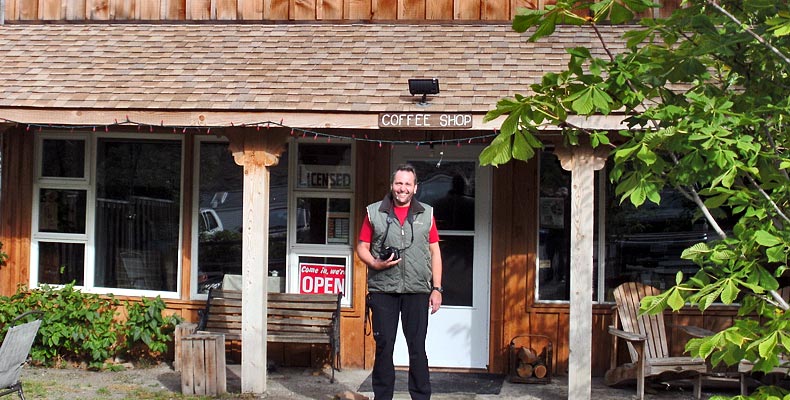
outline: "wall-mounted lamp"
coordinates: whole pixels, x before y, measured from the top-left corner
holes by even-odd
[[[410,95],[423,95],[419,103],[421,105],[427,105],[427,101],[426,99],[428,94],[439,94],[439,82],[437,78],[432,78],[428,79],[410,79],[408,80]]]

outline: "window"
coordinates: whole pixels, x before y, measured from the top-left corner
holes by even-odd
[[[82,133],[43,133],[36,140],[37,168],[34,189],[34,208],[31,285],[71,283],[100,291],[123,293],[126,289],[159,292],[177,292],[178,286],[182,148],[181,140],[166,139],[155,134],[146,139],[126,138],[111,134],[93,135]]]
[[[649,202],[638,208],[633,207],[628,201],[621,203],[614,193],[614,185],[607,180],[604,171],[600,171],[596,173],[593,265],[595,280],[593,284],[595,301],[613,301],[611,293],[616,286],[627,281],[636,281],[652,285],[660,289],[665,289],[673,285],[677,271],[683,271],[685,276],[693,274],[699,269],[696,265],[680,258],[682,251],[695,243],[714,239],[713,232],[699,215],[696,205],[671,188],[662,191],[660,206]],[[570,172],[562,169],[556,156],[549,152],[542,152],[540,157],[539,232],[537,291],[539,300],[569,300],[570,246],[570,194],[571,189]]]
[[[351,217],[353,189],[352,144],[319,144],[295,141],[292,146],[296,155],[292,167],[296,178],[292,192],[289,224],[294,236],[289,242],[290,251],[287,291],[294,293],[344,293],[344,304],[350,306],[352,237],[352,224]]]
[[[46,134],[38,137],[36,143],[38,159],[34,192],[33,253],[34,266],[31,271],[31,283],[62,284],[73,282],[77,285],[85,285],[85,261],[88,238],[88,210],[87,205],[90,189],[87,173],[87,150],[89,141],[87,135],[73,134],[68,137],[62,137]]]
[[[95,286],[175,292],[177,289],[181,191],[181,141],[161,140],[141,140],[106,138],[98,138],[96,156],[95,249]]]
[[[206,293],[209,288],[222,285],[226,288],[240,288],[240,277],[242,273],[243,184],[243,167],[236,164],[226,142],[199,140],[196,161],[197,181],[195,198],[196,208],[194,213],[196,232],[194,236],[197,256],[193,276],[193,287],[197,287],[197,293]],[[269,290],[283,291],[286,268],[288,169],[288,153],[284,152],[281,156],[278,164],[269,168],[270,177],[269,188],[269,272],[272,278],[269,283]]]

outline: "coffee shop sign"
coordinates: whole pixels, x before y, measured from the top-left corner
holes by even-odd
[[[472,128],[472,114],[447,113],[381,113],[379,116],[379,128],[417,128],[440,129],[461,129]]]

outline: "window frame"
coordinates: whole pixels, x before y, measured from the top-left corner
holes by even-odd
[[[160,297],[170,299],[178,299],[182,290],[183,258],[183,233],[184,213],[183,201],[185,193],[184,186],[185,159],[186,149],[184,136],[179,135],[176,140],[173,135],[153,133],[143,135],[127,132],[111,131],[99,133],[83,132],[69,132],[54,130],[48,130],[35,133],[34,147],[35,177],[32,187],[32,202],[29,287],[40,287],[39,278],[39,242],[52,243],[75,243],[84,244],[83,285],[75,286],[88,293],[142,297]],[[131,141],[162,140],[177,142],[180,147],[181,154],[179,180],[180,179],[178,245],[176,269],[176,291],[118,288],[96,286],[95,280],[96,266],[96,179],[97,168],[96,155],[99,140],[104,138],[127,140]],[[39,205],[41,189],[55,189],[86,190],[86,230],[85,234],[42,232],[38,231],[40,213]],[[42,177],[43,153],[43,141],[47,139],[65,140],[79,138],[85,140],[84,178]],[[54,287],[65,286],[58,284],[49,284]]]
[[[354,265],[353,260],[355,230],[356,224],[354,219],[355,211],[356,163],[356,142],[316,143],[315,141],[302,138],[295,138],[289,142],[289,176],[295,178],[289,179],[287,260],[286,273],[286,293],[299,293],[298,282],[296,278],[299,274],[299,257],[334,257],[347,259],[345,292],[341,301],[342,306],[348,308],[353,307],[352,298]],[[297,243],[297,198],[349,199],[349,240],[348,244],[336,243],[315,244],[311,243]],[[351,178],[351,182],[348,188],[340,189],[316,188],[300,188],[297,181],[299,170],[299,144],[334,146],[349,146],[351,157],[349,163]]]

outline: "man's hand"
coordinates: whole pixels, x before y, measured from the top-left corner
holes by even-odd
[[[382,260],[377,258],[373,256],[370,250],[370,243],[360,241],[357,245],[357,253],[360,259],[372,269],[377,270],[384,270],[392,267],[400,262],[401,258],[395,259],[393,253],[388,260]]]
[[[394,259],[394,253],[386,260],[374,259],[374,263],[370,264],[370,267],[375,270],[384,270],[392,267],[400,262],[402,258]]]
[[[442,293],[436,290],[432,290],[429,300],[431,310],[431,314],[433,314],[438,311],[441,305],[442,301]]]

